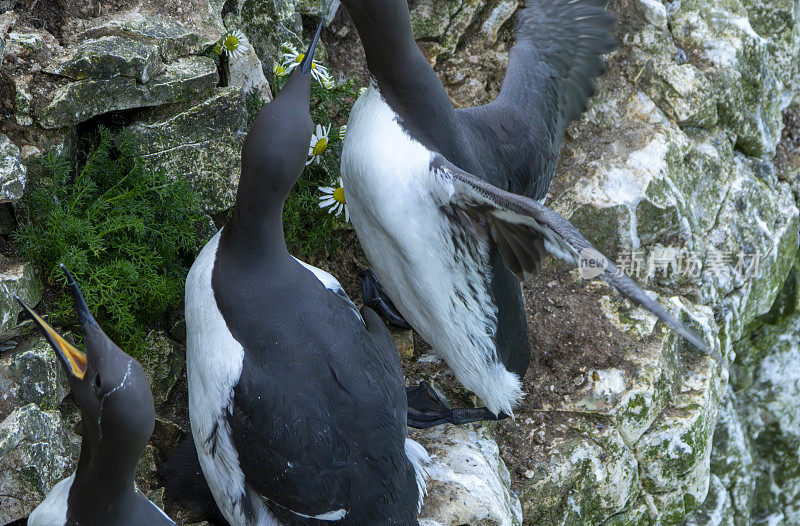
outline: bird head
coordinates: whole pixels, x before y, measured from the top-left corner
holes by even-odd
[[[18,298],[17,299],[34,321],[56,353],[67,374],[73,397],[81,412],[84,429],[84,441],[95,453],[106,452],[106,458],[117,459],[121,465],[138,461],[152,433],[154,426],[154,403],[147,379],[140,364],[120,349],[104,332],[91,313],[79,288],[70,272],[62,264],[62,269],[67,277],[83,335],[85,353],[65,339],[37,313]]]
[[[260,196],[276,195],[283,199],[296,182],[303,170],[309,153],[309,145],[313,131],[313,122],[309,112],[312,61],[319,40],[322,27],[321,22],[302,63],[295,69],[282,89],[273,101],[264,106],[248,134],[242,152],[242,176],[250,181],[258,181]]]

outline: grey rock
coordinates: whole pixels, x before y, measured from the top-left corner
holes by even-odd
[[[686,0],[671,14],[670,28],[676,43],[692,57],[693,61],[709,80],[720,98],[720,119],[736,133],[738,146],[747,154],[755,156],[770,156],[774,154],[782,126],[781,112],[792,99],[786,92],[792,87],[789,77],[796,74],[796,67],[786,55],[797,57],[799,43],[794,6],[757,2],[740,2],[736,0],[722,4],[700,0]],[[755,30],[751,22],[756,22],[759,18],[765,20],[779,18],[784,22],[761,35]],[[751,18],[750,12],[761,14]]]
[[[33,96],[31,92],[31,83],[34,82],[34,76],[27,74],[21,73],[11,78],[11,82],[14,92],[13,102],[17,124],[24,126],[29,126],[33,124],[33,120],[31,116],[33,100]]]
[[[105,80],[86,80],[68,83],[56,88],[52,94],[47,105],[38,109],[36,115],[39,122],[44,128],[54,128],[74,125],[101,114],[113,111],[176,103],[198,98],[211,93],[218,82],[217,68],[213,60],[206,57],[194,56],[180,59],[166,66],[165,71],[146,84],[139,84],[135,78],[120,76]]]
[[[490,43],[496,42],[502,27],[513,15],[519,6],[517,0],[501,0],[494,8],[481,26],[481,31]]]
[[[198,54],[218,40],[225,30],[221,20],[222,2],[218,0],[196,0],[190,5],[179,3],[148,3],[127,11],[113,13],[109,16],[94,20],[87,24],[83,21],[75,21],[75,27],[71,28],[76,40],[81,41],[86,39],[117,35],[150,44],[157,44],[164,62],[171,62],[181,57]]]
[[[0,335],[17,325],[17,318],[22,309],[14,298],[14,294],[18,296],[29,305],[34,306],[40,301],[42,293],[42,284],[36,275],[32,264],[0,258]]]
[[[0,376],[5,388],[2,395],[3,401],[0,407],[11,401],[17,407],[29,404],[35,404],[44,411],[55,410],[69,392],[69,385],[65,371],[53,350],[43,337],[25,338],[15,349],[5,352],[0,359]],[[11,411],[0,410],[0,417],[5,418]]]
[[[23,55],[37,52],[43,49],[45,45],[45,40],[37,31],[12,31],[8,33],[5,41],[8,55]]]
[[[713,361],[708,358],[704,365],[687,374],[682,380],[680,392],[670,407],[636,443],[635,450],[640,467],[641,485],[646,492],[662,496],[678,487],[681,500],[690,510],[705,499],[708,486],[713,433],[716,425],[720,402],[722,378]]]
[[[563,423],[570,432],[563,434],[549,434],[553,429],[543,432],[543,439],[531,447],[530,458],[535,460],[527,473],[521,495],[525,524],[599,524],[608,518],[624,512],[628,504],[636,499],[640,491],[636,457],[617,430],[606,426],[598,426],[589,418],[574,417]]]
[[[168,396],[184,372],[185,364],[185,350],[184,346],[174,341],[162,332],[153,332],[148,335],[147,342],[147,348],[143,356],[139,360],[144,370],[153,394],[155,404],[158,412],[158,408],[167,401]]]
[[[485,4],[482,0],[448,0],[436,2],[418,2],[412,5],[410,10],[413,29],[416,38],[421,41],[422,48],[435,63],[437,56],[448,51],[452,53],[476,15]]]
[[[737,404],[733,392],[729,389],[725,401],[720,410],[720,416],[714,436],[713,448],[711,462],[712,478],[718,479],[728,493],[734,513],[736,526],[746,526],[751,524],[751,510],[756,481],[756,473],[750,442],[738,413],[735,408]]]
[[[263,66],[252,45],[248,40],[241,43],[242,49],[242,53],[238,55],[229,57],[228,62],[228,87],[236,87],[241,89],[242,93],[247,94],[255,94],[262,102],[266,103],[272,100],[272,95],[270,87],[265,75]]]
[[[682,526],[734,526],[734,510],[732,506],[730,496],[726,488],[717,476],[712,474],[710,480],[710,484],[707,497],[702,506],[688,517]]]
[[[159,481],[158,462],[158,451],[151,445],[147,445],[137,467],[135,478],[135,482],[137,489],[156,505],[160,508],[164,509],[164,489]]]
[[[160,72],[161,66],[160,55],[158,46],[154,44],[147,44],[130,39],[117,36],[107,36],[85,41],[80,44],[71,58],[54,68],[55,73],[78,80],[95,79],[109,79],[119,76],[131,77],[142,83],[146,83]]]
[[[237,5],[235,13],[237,24],[247,36],[253,46],[258,57],[266,62],[270,58],[278,58],[280,44],[287,41],[299,46],[302,41],[302,26],[300,13],[295,12],[295,0],[241,0]],[[272,63],[266,63],[265,65],[270,71],[266,74],[271,74]]]
[[[638,0],[637,4],[646,21],[651,24],[658,27],[666,27],[667,23],[667,11],[665,6],[661,0]]]
[[[497,444],[486,429],[478,427],[447,425],[421,432],[412,432],[410,436],[424,446],[431,457],[431,464],[426,467],[428,494],[424,502],[419,524],[430,526],[457,526],[463,524],[487,526],[509,526],[522,524],[522,516],[519,500],[510,490],[510,475],[500,455]]]
[[[323,0],[297,0],[295,8],[297,12],[307,16],[318,18],[324,17],[325,26],[329,26],[336,15],[341,5],[341,0],[333,0],[329,1]]]
[[[233,205],[240,172],[240,152],[247,128],[247,114],[241,91],[235,88],[219,89],[208,99],[196,104],[178,108],[167,108],[162,111],[155,111],[132,125],[129,129],[138,141],[143,158],[150,166],[186,177],[202,197],[205,208],[210,212],[224,211]]]
[[[7,523],[26,517],[44,498],[51,488],[74,469],[80,449],[79,439],[66,428],[58,411],[43,411],[32,403],[16,410],[0,423],[0,522]]]
[[[739,420],[745,440],[733,440],[737,447],[720,450],[720,459],[715,464],[734,501],[737,510],[746,507],[751,523],[767,523],[780,517],[784,524],[793,524],[800,521],[800,511],[797,506],[800,495],[800,422],[797,415],[797,405],[800,400],[800,321],[795,310],[791,308],[776,320],[761,321],[750,327],[750,335],[738,343],[736,348],[739,355],[736,373],[732,378],[736,395],[731,398],[732,414],[728,421]],[[795,291],[796,269],[787,281],[787,288]],[[796,301],[795,292],[779,299],[790,302]],[[741,472],[739,466],[749,470]]]
[[[680,125],[693,125],[708,128],[714,125],[718,121],[717,104],[717,99],[710,81],[695,67],[689,64],[672,64],[667,66],[655,73],[651,87],[651,97],[667,114],[670,119],[675,121]]]
[[[27,181],[27,170],[20,160],[20,150],[9,138],[4,135],[0,134],[0,204],[18,200],[23,195]]]

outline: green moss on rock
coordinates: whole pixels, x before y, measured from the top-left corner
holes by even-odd
[[[158,46],[154,44],[147,44],[134,40],[117,36],[108,36],[83,42],[79,45],[73,57],[54,69],[57,74],[69,77],[77,80],[96,79],[108,79],[119,76],[131,77],[142,83],[147,83],[151,78],[159,73],[161,66],[159,50]]]
[[[247,111],[245,101],[240,90],[235,88],[224,88],[215,90],[210,98],[195,104],[161,109],[143,115],[141,119],[128,127],[144,162],[151,167],[187,179],[201,196],[203,207],[210,213],[219,213],[233,206],[241,169],[240,157],[241,149],[247,130]]]
[[[162,73],[145,84],[141,84],[131,77],[120,76],[102,80],[86,80],[68,83],[56,89],[46,105],[38,109],[36,113],[37,120],[45,128],[72,126],[96,116],[107,112],[187,101],[210,94],[218,82],[217,66],[209,57],[193,56],[178,60],[168,65]]]

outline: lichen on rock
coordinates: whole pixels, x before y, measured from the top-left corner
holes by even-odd
[[[463,524],[486,526],[521,526],[522,516],[519,499],[509,490],[510,478],[508,471],[501,457],[496,443],[484,428],[446,425],[423,432],[410,433],[411,438],[418,440],[431,456],[431,464],[426,466],[427,478],[427,491],[421,516],[420,524],[426,526],[457,526]]]
[[[13,296],[17,295],[28,304],[33,305],[37,304],[41,298],[42,292],[42,285],[35,272],[33,264],[0,258],[0,335],[16,326],[18,316],[22,308]]]
[[[27,170],[20,160],[20,150],[9,138],[4,135],[0,134],[0,204],[17,200],[22,197],[27,181]]]
[[[128,128],[136,139],[143,159],[150,166],[188,179],[202,198],[205,209],[211,213],[217,213],[229,209],[234,203],[241,167],[240,162],[240,152],[247,129],[247,113],[242,91],[236,88],[222,88],[214,91],[210,98],[194,104],[159,109],[141,115],[141,119],[131,124]]]
[[[93,79],[108,79],[119,76],[131,77],[142,83],[147,83],[151,78],[159,73],[162,65],[158,46],[154,44],[147,44],[127,38],[116,36],[106,36],[95,39],[86,40],[77,47],[74,56],[54,67],[53,73],[78,80]]]
[[[212,92],[218,81],[217,67],[212,60],[202,56],[192,56],[180,59],[167,65],[162,73],[145,84],[139,84],[135,78],[118,76],[102,80],[85,80],[72,82],[56,87],[49,103],[38,109],[36,113],[38,122],[45,128],[55,128],[75,125],[98,115],[114,111],[183,102]]]
[[[26,517],[41,501],[55,484],[69,473],[77,459],[79,448],[79,439],[65,427],[63,419],[57,410],[43,411],[34,404],[28,404],[17,409],[0,423],[0,522],[7,523]]]

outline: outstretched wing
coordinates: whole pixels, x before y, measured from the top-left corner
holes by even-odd
[[[527,6],[518,13],[516,25],[516,43],[510,51],[506,76],[499,97],[489,105],[457,110],[456,114],[461,127],[479,159],[483,159],[487,180],[498,187],[539,200],[546,196],[553,178],[564,131],[571,121],[579,117],[585,110],[589,99],[595,92],[594,78],[603,73],[604,65],[601,55],[615,48],[615,41],[610,32],[614,24],[614,17],[604,9],[608,0],[529,0]]]
[[[590,263],[593,268],[602,269],[601,276],[622,294],[645,308],[672,327],[693,345],[705,353],[709,352],[703,340],[651,298],[630,278],[618,269],[615,264],[597,251],[568,220],[535,200],[502,190],[458,168],[441,156],[437,154],[432,156],[431,169],[435,174],[451,184],[450,204],[463,211],[474,220],[485,223],[490,237],[497,245],[507,266],[521,279],[527,279],[539,271],[545,250],[562,260],[577,265]]]

